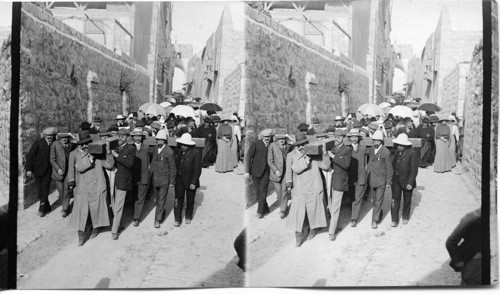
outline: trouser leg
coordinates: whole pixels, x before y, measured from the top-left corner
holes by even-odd
[[[366,187],[365,185],[356,185],[351,193],[353,194],[353,199],[351,213],[351,220],[357,220],[359,215],[359,213],[361,206]]]
[[[277,199],[280,209],[281,212],[285,213],[287,209],[287,199],[285,199],[286,195],[286,189],[283,184],[284,181],[279,182],[275,182],[273,181],[275,192],[276,190]]]
[[[401,200],[402,188],[399,182],[399,178],[398,180],[396,175],[393,180],[393,182],[391,188],[392,195],[391,212],[392,221],[398,223],[399,221],[399,213]]]
[[[332,194],[331,201],[329,208],[331,217],[330,221],[329,232],[330,235],[334,235],[337,227],[340,211],[343,196],[344,192],[340,191],[332,190]]]
[[[373,187],[371,188],[371,192],[373,203],[373,207],[372,222],[379,222],[381,218],[382,212],[382,207],[385,190],[385,186],[380,186],[382,187]]]
[[[78,231],[79,240],[80,242],[84,242],[89,239],[93,229],[92,224],[90,212],[89,211],[87,218],[84,231]]]
[[[166,185],[162,187],[156,187],[155,189],[156,205],[155,220],[161,222],[163,217],[164,212],[166,207],[166,202],[168,191],[168,185]]]
[[[135,201],[134,208],[134,220],[136,220],[140,219],[145,200],[149,186],[150,185],[146,184],[138,183],[137,188],[137,200]]]
[[[119,229],[123,212],[123,209],[126,197],[127,191],[125,191],[115,188],[114,197],[113,208],[113,212],[114,216],[113,220],[111,233],[113,234],[117,234]]]
[[[403,190],[403,212],[402,216],[403,220],[409,220],[410,217],[411,203],[413,189],[411,190]]]
[[[51,179],[51,175],[48,171],[45,175],[41,176],[35,176],[35,180],[37,185],[38,190],[38,194],[40,202],[39,211],[40,212],[46,213],[51,211],[50,203],[49,203],[48,199],[50,187]]]
[[[182,176],[178,176],[176,177],[175,190],[174,211],[174,215],[175,221],[180,222],[181,222],[182,218],[182,212],[184,204],[184,199],[186,192],[186,188],[184,185],[183,181]]]
[[[259,187],[258,188],[258,208],[257,213],[261,214],[265,214],[269,213],[269,207],[266,199],[267,197],[267,191],[269,183],[269,173],[263,173],[265,174],[261,177],[257,178],[258,177],[254,177],[254,184]]]
[[[189,188],[186,192],[186,209],[185,218],[192,221],[193,217],[194,205],[195,201],[196,189],[192,190],[189,190]]]

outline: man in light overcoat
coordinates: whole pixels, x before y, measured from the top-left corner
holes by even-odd
[[[61,213],[62,217],[66,217],[69,212],[70,199],[71,193],[67,173],[68,175],[68,165],[69,155],[74,148],[74,144],[68,141],[71,136],[69,133],[59,133],[57,136],[60,140],[55,142],[51,145],[50,156],[50,162],[52,166],[52,177],[55,181],[56,185],[61,201],[62,209]]]

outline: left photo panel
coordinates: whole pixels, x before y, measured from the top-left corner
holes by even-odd
[[[8,286],[8,274],[9,238],[9,217],[8,217],[10,173],[10,150],[9,146],[10,138],[10,123],[11,93],[12,77],[11,73],[12,63],[11,57],[12,9],[12,3],[7,3],[1,2],[0,5],[0,237],[0,266],[0,289],[6,289]]]
[[[244,181],[239,126],[239,105],[222,98],[224,76],[217,78],[220,53],[211,43],[221,38],[221,19],[231,3],[161,2],[23,2],[21,12],[19,119],[19,185],[17,227],[17,289],[49,289],[243,287],[245,279]],[[2,9],[0,21],[0,100],[0,109],[8,113],[10,64],[9,34],[3,14],[13,9]],[[0,205],[7,204],[8,174],[1,174]],[[9,166],[8,149],[2,148],[0,164]],[[1,131],[0,142],[9,142],[9,133]]]

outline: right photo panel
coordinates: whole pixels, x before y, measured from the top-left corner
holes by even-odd
[[[496,202],[493,197],[490,215],[481,215],[483,80],[483,65],[483,1],[346,0],[342,1],[298,1],[252,2],[244,6],[233,19],[239,19],[244,23],[232,24],[234,28],[244,25],[245,55],[236,43],[222,45],[221,51],[232,52],[235,59],[242,58],[240,76],[227,76],[226,83],[236,77],[245,93],[239,96],[239,114],[244,117],[244,176],[246,180],[247,287],[305,287],[446,286],[496,284],[498,280],[496,256],[492,260],[492,277],[483,281],[481,255],[484,233],[480,219],[491,218],[491,240],[496,240]],[[498,36],[496,1],[493,1],[493,35]],[[497,106],[498,91],[495,87],[492,99]],[[497,132],[492,132],[492,142],[497,142]],[[491,250],[498,251],[494,241]],[[499,116],[495,107],[492,116]]]

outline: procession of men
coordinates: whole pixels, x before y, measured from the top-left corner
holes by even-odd
[[[440,119],[434,113],[430,112],[416,117],[403,117],[390,114],[376,116],[351,113],[347,117],[333,116],[325,125],[331,125],[326,128],[321,128],[319,119],[314,116],[311,120],[311,126],[304,122],[298,125],[293,139],[283,128],[265,129],[259,133],[259,138],[250,145],[245,157],[246,178],[251,179],[257,199],[257,218],[262,219],[270,212],[267,201],[269,180],[273,183],[279,209],[279,218],[287,219],[286,227],[295,232],[296,240],[295,244],[298,248],[307,240],[314,238],[320,228],[327,228],[329,239],[334,242],[342,229],[338,227],[340,211],[343,203],[349,203],[350,213],[350,227],[357,227],[361,207],[369,203],[362,200],[370,200],[372,209],[371,228],[377,229],[384,217],[384,196],[389,190],[392,196],[391,209],[391,227],[397,227],[400,223],[407,225],[411,217],[412,194],[417,185],[418,168],[426,168],[434,164],[434,157],[440,158],[439,140],[447,143],[445,158],[450,161],[454,158],[455,165],[447,164],[447,171],[452,171],[460,157],[460,137],[456,131],[456,140],[450,141],[450,136],[455,136],[450,131],[459,120],[454,115]],[[435,131],[442,124],[444,128],[448,123],[448,136],[444,138],[437,136]],[[318,144],[323,146],[322,152],[310,152]],[[442,171],[434,169],[437,173]]]
[[[69,217],[69,224],[78,231],[78,245],[82,246],[88,240],[96,237],[106,227],[111,227],[111,238],[116,241],[123,229],[122,218],[125,206],[129,203],[133,208],[133,226],[140,225],[146,198],[150,195],[155,204],[154,228],[159,228],[166,218],[167,194],[173,190],[175,195],[174,204],[174,227],[179,227],[182,223],[189,224],[193,221],[196,192],[199,187],[202,168],[214,165],[217,149],[214,142],[217,132],[216,128],[220,118],[213,113],[206,116],[202,125],[198,126],[195,122],[195,118],[172,115],[158,117],[151,114],[134,112],[127,116],[118,114],[114,122],[105,122],[99,117],[95,116],[91,122],[81,122],[78,132],[59,131],[59,127],[48,127],[44,129],[41,138],[34,141],[26,157],[26,165],[27,177],[34,177],[40,202],[38,214],[41,218],[53,210],[48,199],[52,180],[55,184],[62,208],[60,213],[63,218]]]

